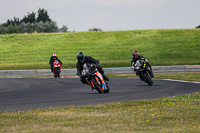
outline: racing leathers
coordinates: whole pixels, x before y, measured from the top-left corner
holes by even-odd
[[[148,60],[141,55],[137,55],[139,56],[136,58],[133,57],[131,60],[131,65],[133,70],[135,71],[135,64],[137,60],[144,60],[149,67],[150,69],[149,73],[150,71],[150,75],[153,79],[154,77],[154,75],[152,71],[151,65],[150,65]],[[137,74],[140,78],[140,76],[136,71],[136,76]]]

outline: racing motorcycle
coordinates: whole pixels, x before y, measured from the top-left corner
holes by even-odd
[[[98,70],[96,67],[96,65],[92,63],[93,64],[87,63],[85,63],[83,66],[83,70],[81,72],[83,77],[86,81],[88,84],[89,85],[92,87],[92,90],[95,89],[100,93],[107,93],[111,90],[110,89],[107,82],[104,80],[102,75]]]
[[[53,64],[53,73],[55,78],[60,78],[61,67],[61,63],[57,60],[55,60]]]
[[[137,60],[135,64],[134,70],[135,70],[137,75],[139,76],[141,80],[147,83],[148,83],[148,84],[150,87],[153,83],[152,78],[150,72],[151,71],[149,66],[148,66],[144,60]]]

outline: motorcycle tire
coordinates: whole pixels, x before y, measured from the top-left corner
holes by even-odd
[[[106,84],[107,89],[102,92],[106,93],[109,93],[110,89],[107,83]]]
[[[54,78],[57,78],[57,74],[54,72],[53,71]]]
[[[102,89],[101,86],[102,85],[99,85],[97,81],[94,79],[96,78],[92,78],[92,81],[96,90],[100,93],[104,92],[100,89]]]
[[[55,72],[56,74],[55,73],[56,77],[54,78],[60,78],[60,69],[58,67],[56,70],[55,68]]]
[[[151,79],[149,74],[148,73],[144,73],[144,77],[146,82],[147,82],[149,86],[153,85],[153,81]]]
[[[58,76],[59,79],[60,77],[60,73],[59,72],[57,76]]]

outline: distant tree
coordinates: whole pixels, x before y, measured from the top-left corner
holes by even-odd
[[[28,22],[33,23],[37,22],[36,21],[36,13],[32,12],[33,13],[28,13],[28,15],[23,17],[23,20],[22,18],[21,23],[23,22],[28,23]]]
[[[11,23],[9,19],[8,19],[6,24],[5,22],[5,25],[6,27],[10,25]]]
[[[38,32],[58,32],[58,28],[56,22],[51,21],[53,22],[47,22],[43,23],[41,20],[39,23],[35,23],[35,31]]]
[[[19,29],[21,33],[27,33],[28,32],[27,23],[23,22],[19,25]]]
[[[199,25],[195,28],[200,28],[200,25]]]
[[[59,30],[56,22],[55,21],[51,21],[50,23],[49,21],[49,28],[51,28],[51,31],[49,32],[58,32]]]
[[[40,21],[44,22],[44,23],[48,21],[51,22],[51,20],[48,14],[47,10],[41,9],[39,7],[38,13],[37,22],[41,22]]]
[[[15,18],[14,16],[13,25],[17,24],[15,25],[19,25],[20,23],[20,19],[19,18]]]
[[[14,19],[8,19],[6,23],[0,24],[0,34],[4,34],[19,33],[27,33],[40,32],[38,33],[45,32],[56,32],[60,31],[63,32],[67,32],[68,29],[67,26],[63,26],[60,30],[58,27],[55,21],[52,21],[49,16],[47,11],[43,9],[39,8],[37,14],[38,12],[38,16],[36,18],[36,13],[33,12],[31,13],[28,12],[28,15],[25,15],[21,20],[18,18],[14,17]]]
[[[11,33],[9,34],[14,33],[14,28],[12,24],[11,24],[8,26],[7,33]]]
[[[67,32],[68,30],[67,26],[65,25],[63,25],[63,27],[59,29],[59,32]]]
[[[40,32],[38,33],[43,32],[44,32],[44,26],[43,28],[44,23],[41,21],[36,23],[36,27],[35,31]]]
[[[89,29],[89,31],[103,31],[99,28],[91,28],[93,29]]]
[[[18,28],[17,23],[14,23],[13,29],[13,33],[19,33],[19,26]]]
[[[7,27],[6,27],[2,25],[0,25],[0,34],[6,34],[7,32]]]

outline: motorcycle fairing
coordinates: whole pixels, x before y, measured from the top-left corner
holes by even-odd
[[[102,90],[106,90],[107,89],[105,81],[104,81],[103,76],[101,75],[101,73],[98,72],[97,70],[96,75],[98,75],[95,77],[96,81],[99,83],[98,77],[99,77],[99,79],[101,80],[101,83],[102,83]],[[97,76],[99,76],[97,77]]]

